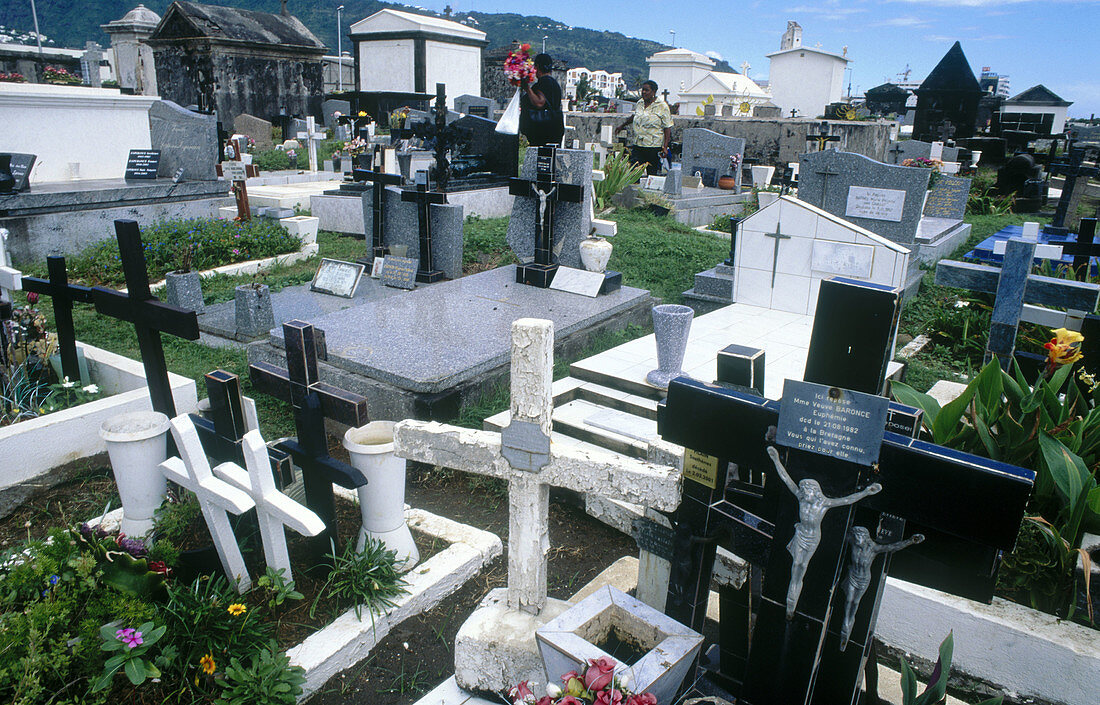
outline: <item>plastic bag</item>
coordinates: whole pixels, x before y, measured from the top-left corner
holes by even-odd
[[[518,134],[519,130],[520,108],[520,90],[517,89],[496,126],[495,130],[500,133],[512,135]]]

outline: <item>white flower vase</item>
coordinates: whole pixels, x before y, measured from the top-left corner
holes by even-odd
[[[601,273],[605,271],[613,249],[612,244],[602,237],[596,236],[590,236],[580,242],[579,247],[580,258],[583,266],[588,271]]]
[[[387,549],[396,551],[399,571],[409,570],[419,561],[419,554],[404,516],[405,477],[406,460],[395,456],[393,438],[394,421],[373,421],[362,427],[349,429],[345,434],[342,445],[349,451],[351,465],[361,471],[368,480],[368,485],[358,488],[362,522],[357,544],[357,551],[363,551],[367,536],[383,541]]]
[[[166,495],[166,478],[156,467],[167,459],[167,436],[169,421],[166,415],[151,410],[121,414],[107,420],[101,425],[100,434],[106,444],[123,509],[123,517],[120,530],[128,536],[136,537],[146,535],[153,527],[154,514]]]

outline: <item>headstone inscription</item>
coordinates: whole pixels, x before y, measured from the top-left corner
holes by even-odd
[[[33,169],[37,155],[17,153],[0,153],[0,193],[17,193],[27,188],[30,174]]]
[[[183,179],[212,181],[217,179],[215,166],[218,161],[219,140],[216,116],[195,113],[167,100],[159,100],[149,108],[151,148],[161,151],[161,159],[158,171],[160,177],[171,178],[181,167],[184,171]]]
[[[329,456],[324,422],[326,418],[354,427],[363,426],[368,420],[365,398],[320,381],[315,330],[312,325],[303,321],[295,320],[283,324],[287,370],[262,362],[249,365],[250,380],[258,390],[292,404],[298,439],[279,442],[276,447],[290,454],[303,472],[306,505],[320,517],[328,529],[309,541],[311,566],[321,566],[332,545],[339,547],[332,482],[353,490],[368,483],[360,470]]]
[[[535,179],[531,180],[515,177],[509,180],[509,191],[511,195],[536,199],[534,231],[534,262],[517,265],[516,282],[544,288],[549,287],[556,272],[558,264],[554,255],[554,213],[557,202],[581,203],[583,199],[583,188],[577,185],[564,183],[556,179],[557,148],[553,146],[538,147]]]
[[[311,283],[310,290],[352,299],[364,270],[364,264],[348,262],[327,258],[322,258],[321,263]]]
[[[124,175],[125,180],[133,180],[156,179],[160,160],[160,150],[139,150],[131,149],[129,153]]]
[[[120,256],[127,286],[127,293],[99,286],[92,288],[92,297],[97,313],[132,323],[136,332],[153,409],[171,418],[177,416],[160,338],[161,332],[189,340],[196,340],[200,337],[196,313],[163,303],[156,299],[150,291],[144,250],[137,222],[132,220],[115,220],[115,226]]]
[[[741,168],[731,169],[731,158],[736,156],[738,164],[742,163],[745,146],[745,139],[731,137],[702,128],[686,128],[683,135],[682,162],[682,170],[684,174],[693,175],[699,172],[703,177],[703,185],[710,187],[717,187],[717,178],[727,174],[736,177],[736,190],[741,188]]]
[[[419,265],[416,280],[423,283],[430,283],[441,280],[444,275],[443,271],[435,268],[433,261],[431,215],[429,208],[430,204],[446,204],[446,194],[442,192],[432,191],[430,178],[427,171],[418,171],[416,177],[415,190],[403,190],[400,199],[404,202],[412,202],[416,204],[418,221]]]
[[[379,276],[383,285],[410,290],[415,288],[418,265],[418,259],[389,255],[383,259]]]
[[[48,280],[35,277],[22,277],[22,289],[51,297],[62,365],[63,375],[72,380],[82,380],[76,345],[76,338],[72,314],[72,302],[93,303],[91,288],[68,283],[65,258],[60,256],[48,256],[47,261]]]
[[[971,179],[944,174],[939,174],[928,193],[923,210],[923,215],[931,217],[946,218],[956,220],[962,220],[965,214],[970,190]]]

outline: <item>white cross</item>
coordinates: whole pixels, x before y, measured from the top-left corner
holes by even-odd
[[[158,466],[168,479],[193,492],[197,497],[224,570],[228,578],[235,582],[239,593],[243,594],[251,587],[251,581],[226,512],[240,514],[254,507],[254,501],[245,493],[213,475],[193,422],[185,413],[171,420],[172,431],[180,457],[169,458]]]
[[[553,369],[553,323],[545,320],[519,319],[512,324],[511,390],[511,423],[501,434],[409,419],[395,426],[395,453],[402,458],[509,480],[508,608],[537,615],[546,604],[546,575],[548,542],[548,495],[550,486],[564,487],[577,492],[603,496],[665,510],[673,510],[680,502],[680,475],[676,469],[620,456],[606,451],[554,446],[550,443]]]
[[[10,260],[6,250],[6,243],[10,233],[6,228],[0,228],[0,302],[13,303],[11,292],[21,290],[22,275],[20,271],[10,266]]]
[[[247,471],[232,462],[224,463],[213,469],[216,476],[249,495],[255,503],[258,521],[267,565],[276,570],[282,569],[284,579],[293,580],[284,529],[284,525],[305,536],[316,536],[325,529],[325,525],[315,513],[292,499],[276,488],[270,465],[267,446],[258,430],[251,430],[242,437],[242,447]]]
[[[307,140],[307,144],[310,172],[317,172],[318,168],[317,153],[317,146],[326,136],[324,132],[318,132],[316,128],[315,119],[311,116],[306,117],[306,132],[297,132],[296,137],[300,140]]]
[[[739,66],[742,70],[742,74],[748,78],[748,72],[751,66],[747,61],[743,61],[743,63]]]

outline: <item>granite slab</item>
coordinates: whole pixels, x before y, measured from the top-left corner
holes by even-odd
[[[462,205],[444,204],[429,204],[429,214],[431,229],[433,266],[451,280],[462,276],[464,210]],[[383,201],[384,217],[383,237],[385,246],[406,245],[408,257],[420,259],[419,223],[418,210],[416,203],[401,201],[401,191],[395,187],[386,187]],[[368,208],[363,208],[364,232],[373,232],[373,211]]]
[[[718,178],[732,173],[736,178],[737,191],[741,185],[741,169],[734,171],[730,169],[730,157],[735,154],[743,156],[746,142],[745,138],[735,138],[702,128],[686,128],[683,133],[682,170],[684,175],[694,175],[698,170],[704,177],[704,186],[716,187]]]
[[[127,181],[123,179],[105,179],[34,184],[30,189],[17,193],[0,195],[0,211],[5,211],[5,216],[14,217],[55,212],[62,212],[196,200],[228,196],[230,188],[226,181],[183,181],[175,184],[170,178],[142,181]]]
[[[940,174],[928,193],[923,210],[925,216],[958,220],[962,220],[965,215],[971,184],[971,178]]]

